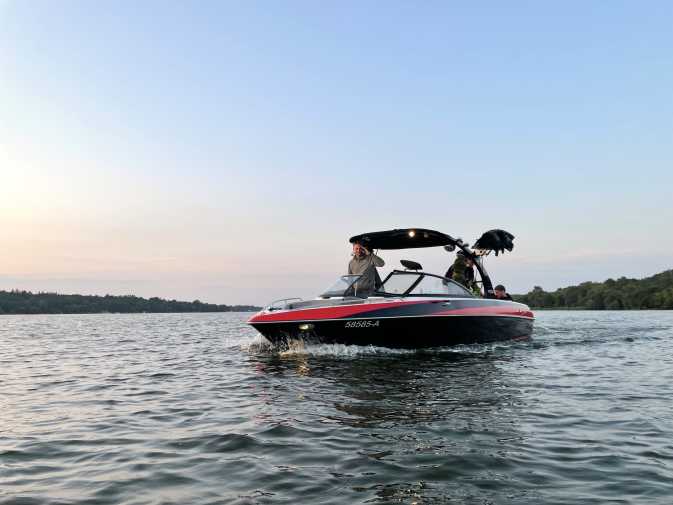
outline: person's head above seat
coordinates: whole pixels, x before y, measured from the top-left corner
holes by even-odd
[[[505,298],[507,297],[506,288],[501,284],[500,284],[496,286],[495,285],[494,292],[496,298]]]

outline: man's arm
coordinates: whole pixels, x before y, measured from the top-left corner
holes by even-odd
[[[372,259],[372,263],[373,263],[375,267],[383,267],[385,264],[384,260],[373,253],[369,253]]]

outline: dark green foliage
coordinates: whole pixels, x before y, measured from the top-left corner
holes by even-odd
[[[538,286],[525,295],[513,295],[514,299],[528,305],[532,308],[560,308],[610,310],[633,309],[673,309],[673,270],[668,270],[653,276],[642,279],[629,279],[622,277],[616,280],[610,279],[602,283],[586,282],[579,285],[558,289],[553,292],[547,292]]]
[[[199,312],[216,312],[249,311],[259,310],[258,306],[236,305],[232,306],[203,303],[198,300],[187,302],[172,300],[166,300],[155,297],[147,299],[131,295],[120,296],[68,295],[53,293],[34,293],[27,291],[14,290],[10,291],[0,291],[0,314],[61,314],[100,313],[144,313]]]

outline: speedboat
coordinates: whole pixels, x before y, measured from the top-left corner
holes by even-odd
[[[358,293],[359,275],[343,275],[328,289],[315,299],[306,300],[291,298],[274,301],[252,317],[248,322],[275,346],[286,348],[294,342],[411,348],[438,347],[531,338],[534,316],[528,305],[496,298],[492,284],[484,265],[484,258],[494,251],[496,256],[505,250],[512,250],[514,236],[503,230],[490,230],[482,235],[471,248],[460,239],[434,230],[410,228],[366,233],[349,238],[351,243],[360,242],[370,251],[440,247],[450,252],[460,249],[465,256],[472,259],[479,275],[477,282],[481,296],[459,283],[445,276],[424,272],[420,264],[411,260],[401,260],[403,269],[396,269],[389,273],[373,293]]]

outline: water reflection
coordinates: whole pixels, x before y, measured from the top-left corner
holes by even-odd
[[[332,453],[343,452],[344,473],[349,473],[352,493],[366,495],[378,502],[430,502],[434,499],[446,500],[448,488],[456,487],[449,495],[460,496],[463,481],[482,474],[482,468],[506,468],[508,456],[524,437],[519,422],[525,404],[518,389],[511,387],[503,361],[511,358],[493,353],[425,352],[374,356],[362,355],[346,359],[342,356],[258,354],[251,356],[262,388],[267,390],[270,403],[265,406],[259,420],[270,424],[291,422],[294,428],[322,425],[327,427],[324,432],[311,432],[312,444],[323,445]],[[439,480],[444,482],[442,492],[426,483]],[[507,486],[507,478],[502,477],[502,486]],[[494,474],[487,478],[501,479]]]
[[[505,358],[486,353],[424,352],[385,356],[359,356],[351,360],[333,356],[258,354],[250,357],[257,372],[269,379],[267,387],[277,389],[277,378],[284,377],[289,388],[300,390],[318,406],[331,405],[331,412],[324,412],[325,420],[356,428],[391,427],[440,422],[451,425],[456,429],[481,430],[491,426],[515,423],[515,411],[522,402],[517,390],[510,387],[498,362]]]

